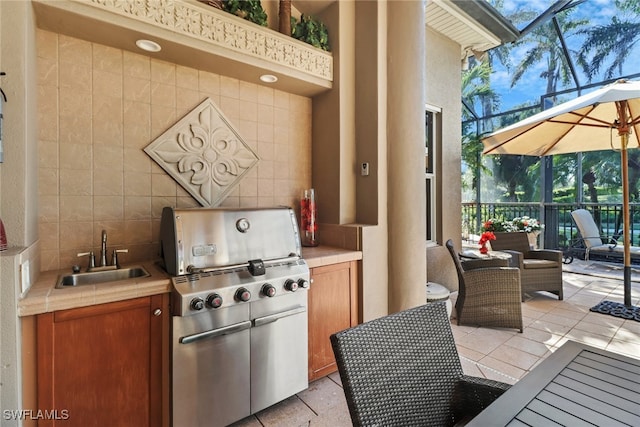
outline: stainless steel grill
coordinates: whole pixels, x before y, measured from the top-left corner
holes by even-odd
[[[309,285],[309,269],[301,254],[300,238],[294,212],[289,208],[247,209],[182,209],[164,208],[160,232],[166,270],[172,275],[172,418],[174,426],[210,426],[227,425],[263,409],[308,387],[307,344],[307,289]]]

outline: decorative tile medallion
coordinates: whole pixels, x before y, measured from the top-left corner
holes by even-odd
[[[203,206],[212,207],[219,205],[233,188],[239,183],[243,176],[257,164],[259,159],[255,152],[249,147],[216,105],[208,98],[147,146],[144,151]]]

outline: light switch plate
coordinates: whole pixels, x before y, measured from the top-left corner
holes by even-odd
[[[23,294],[29,289],[31,285],[30,280],[30,264],[29,260],[25,260],[20,266],[21,286],[21,291]]]

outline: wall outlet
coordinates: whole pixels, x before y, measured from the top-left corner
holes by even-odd
[[[369,164],[368,162],[365,162],[361,163],[361,175],[364,176],[368,176],[369,174]]]
[[[23,294],[29,289],[31,285],[30,278],[30,264],[29,260],[25,260],[20,266],[21,286],[21,291]]]

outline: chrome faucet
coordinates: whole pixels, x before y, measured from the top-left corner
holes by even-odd
[[[101,252],[100,263],[100,267],[104,267],[107,266],[107,260],[106,256],[107,250],[106,244],[107,240],[107,234],[106,230],[102,230],[102,239]]]
[[[95,256],[93,251],[81,253],[77,253],[78,257],[85,256],[89,256],[89,262],[86,272],[106,270],[120,269],[117,253],[127,253],[129,249],[114,249],[113,252],[111,265],[108,265],[107,260],[107,234],[106,230],[102,230],[101,246],[100,261],[99,266],[96,265]],[[76,267],[79,269],[79,265],[74,267],[74,271]]]

